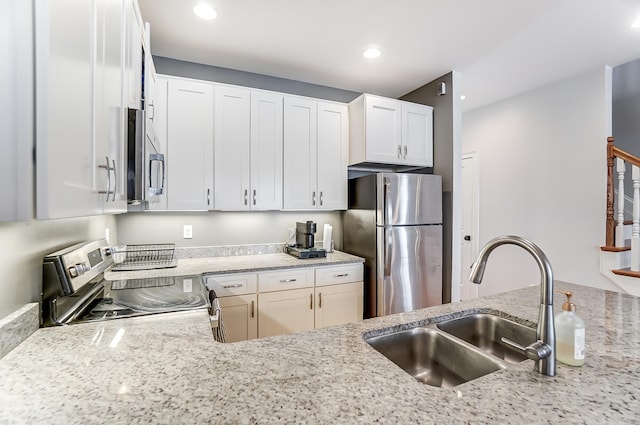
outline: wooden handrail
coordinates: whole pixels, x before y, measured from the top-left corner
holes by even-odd
[[[615,241],[614,198],[613,172],[614,162],[614,158],[619,158],[633,165],[640,167],[640,158],[637,157],[615,146],[614,143],[615,139],[612,137],[607,137],[607,193],[606,200],[607,204],[606,215],[606,246],[611,247],[615,246]]]

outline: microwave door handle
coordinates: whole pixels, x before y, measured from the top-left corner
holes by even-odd
[[[164,189],[165,178],[164,159],[164,154],[149,154],[149,176],[148,174],[149,181],[149,192],[153,195],[159,195],[163,193]],[[161,163],[162,177],[160,187],[153,187],[153,169],[152,164],[155,160]]]

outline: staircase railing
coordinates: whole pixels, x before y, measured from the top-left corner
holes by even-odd
[[[624,204],[625,200],[624,185],[627,164],[631,165],[631,176],[633,184],[633,214],[631,240],[631,271],[640,271],[640,158],[633,155],[615,146],[613,137],[608,137],[607,142],[607,201],[606,224],[606,248],[613,248],[624,249],[626,243],[624,233]],[[618,186],[617,200],[614,200],[614,163]]]

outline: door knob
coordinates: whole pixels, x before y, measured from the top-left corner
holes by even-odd
[[[471,236],[469,235],[465,235],[464,238],[465,241],[469,241],[471,240]]]

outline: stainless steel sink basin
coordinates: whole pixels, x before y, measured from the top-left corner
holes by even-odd
[[[479,348],[492,355],[509,362],[516,363],[526,360],[525,355],[501,341],[502,336],[523,346],[527,346],[536,340],[536,330],[504,318],[490,314],[473,314],[437,324],[438,328]]]
[[[384,335],[365,338],[365,341],[420,382],[433,386],[444,387],[452,387],[482,376],[505,368],[500,362],[491,358],[473,347],[456,340],[432,327],[424,326]]]

